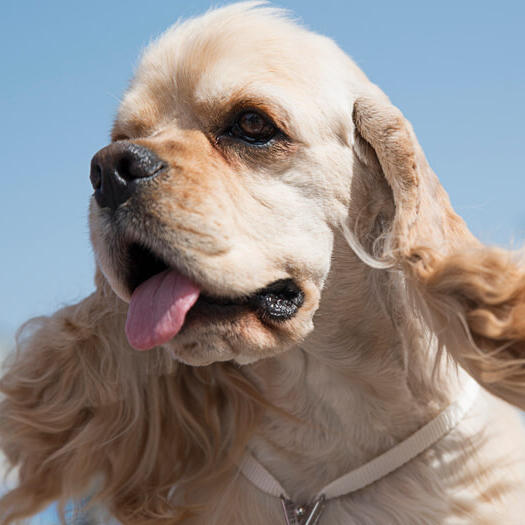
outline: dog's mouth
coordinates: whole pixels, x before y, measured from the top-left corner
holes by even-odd
[[[222,317],[226,314],[247,311],[254,312],[262,322],[283,322],[293,317],[304,303],[304,293],[293,279],[279,279],[248,295],[227,297],[217,297],[209,294],[180,270],[171,266],[158,254],[138,243],[131,243],[127,249],[128,268],[125,280],[131,295],[126,326],[126,334],[130,343],[134,348],[145,350],[168,342],[182,330],[189,312],[206,312],[207,317]]]

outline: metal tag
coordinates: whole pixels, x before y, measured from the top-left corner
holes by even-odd
[[[311,504],[302,504],[298,505],[291,501],[281,496],[281,501],[286,520],[286,525],[315,525],[318,523],[320,516],[325,504],[325,498],[323,496]]]

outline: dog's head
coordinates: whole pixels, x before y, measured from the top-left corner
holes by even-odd
[[[410,125],[386,97],[332,41],[291,24],[278,10],[251,3],[231,5],[173,27],[147,49],[119,109],[110,145],[98,152],[92,160],[91,179],[95,190],[90,217],[92,239],[99,267],[117,296],[130,303],[126,329],[130,343],[141,350],[164,345],[179,360],[193,366],[231,359],[242,365],[283,351],[310,333],[331,263],[336,232],[341,232],[362,261],[354,257],[351,270],[364,261],[370,266],[395,268],[391,275],[410,293],[395,297],[408,308],[397,317],[396,304],[391,304],[392,321],[407,316],[408,309],[416,303],[431,330],[440,333],[462,334],[445,342],[459,361],[485,382],[497,364],[478,355],[481,347],[495,348],[516,336],[510,299],[515,296],[516,278],[501,284],[501,274],[512,276],[512,261],[498,253],[484,251],[452,209],[447,196],[427,163]],[[497,296],[487,307],[483,286]],[[356,278],[344,291],[347,298],[358,283]],[[494,330],[503,330],[494,341]]]
[[[139,349],[163,344],[172,349],[176,357],[192,365],[232,359],[244,363],[282,351],[309,333],[330,263],[334,228],[344,221],[349,207],[354,158],[352,108],[357,95],[374,89],[357,67],[329,40],[292,25],[272,9],[235,5],[174,27],[146,50],[132,84],[121,104],[113,130],[111,144],[94,155],[90,176],[95,190],[91,205],[91,231],[98,264],[116,294],[130,303],[127,326],[129,341]]]

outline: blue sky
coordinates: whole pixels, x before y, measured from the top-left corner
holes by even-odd
[[[0,112],[1,176],[0,209],[1,258],[0,287],[0,333],[9,336],[18,325],[30,316],[52,313],[59,306],[82,298],[92,290],[93,258],[89,244],[86,211],[91,189],[88,178],[90,157],[107,142],[120,94],[126,87],[143,46],[179,18],[204,12],[212,3],[199,0],[189,3],[172,0],[124,1],[3,0],[0,21]],[[447,1],[333,1],[283,0],[275,4],[289,8],[307,27],[332,37],[399,106],[412,123],[430,161],[450,195],[454,206],[466,219],[472,230],[486,242],[520,247],[525,238],[525,173],[523,154],[525,147],[525,2]]]

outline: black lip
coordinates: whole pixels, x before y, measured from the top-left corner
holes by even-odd
[[[204,303],[208,306],[227,308],[236,307],[244,307],[256,312],[260,319],[264,321],[268,321],[283,322],[293,317],[304,303],[304,293],[292,279],[282,279],[272,283],[267,286],[244,298],[235,298],[237,299],[213,297],[202,294],[199,298],[197,305]]]
[[[257,310],[260,315],[264,318],[276,321],[284,321],[293,317],[304,303],[304,293],[292,279],[282,279],[272,283],[263,289],[258,291],[251,297],[250,302]]]
[[[215,297],[204,293],[200,295],[197,305],[204,303],[215,308],[242,307],[255,311],[262,321],[268,321],[283,322],[293,317],[304,303],[304,293],[294,280],[289,278],[277,280],[247,296],[241,297]],[[127,250],[127,273],[126,282],[131,294],[141,284],[151,277],[170,268],[164,260],[152,251],[141,244],[131,243]]]

